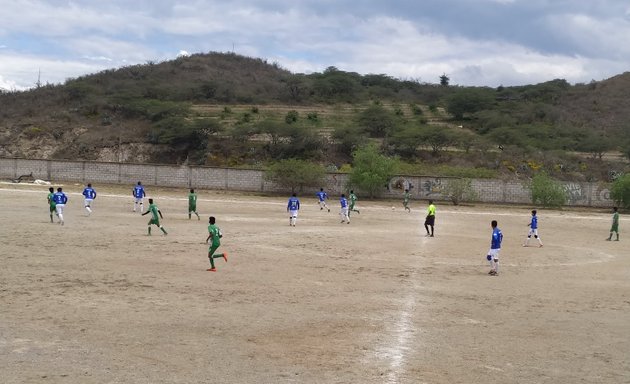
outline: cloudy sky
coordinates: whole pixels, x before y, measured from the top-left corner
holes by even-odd
[[[630,70],[630,0],[197,0],[188,1],[152,0],[65,1],[57,0],[0,0],[0,88],[21,90],[34,86],[40,73],[42,83],[62,83],[68,78],[126,65],[173,59],[181,54],[215,51],[236,53],[276,62],[290,71],[303,73],[320,72],[329,66],[360,73],[382,73],[399,78],[413,78],[424,82],[437,83],[441,74],[446,73],[453,84],[490,86],[530,84],[562,77],[572,83],[604,79]]]

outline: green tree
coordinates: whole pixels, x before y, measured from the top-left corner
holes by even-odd
[[[452,201],[454,205],[459,205],[460,202],[473,201],[477,199],[477,195],[473,188],[471,179],[464,178],[462,179],[449,179],[444,189],[444,195],[448,197]]]
[[[440,85],[445,87],[449,85],[450,79],[445,73],[439,77],[440,79]]]
[[[285,159],[274,163],[266,170],[264,176],[265,180],[271,181],[284,188],[291,189],[292,194],[297,188],[301,192],[304,187],[316,187],[322,185],[325,174],[325,170],[322,166],[307,161],[296,159]]]
[[[545,172],[541,172],[534,175],[529,185],[533,204],[545,207],[559,207],[565,204],[567,200],[567,196],[566,192],[561,184],[550,177]]]
[[[471,114],[491,107],[494,101],[494,91],[489,88],[462,88],[447,99],[447,110],[455,119],[459,120],[463,119],[466,114]]]
[[[428,125],[423,127],[421,137],[424,142],[430,146],[433,156],[437,156],[446,147],[454,143],[454,136],[451,131],[446,128],[438,126]]]
[[[371,137],[382,138],[390,136],[395,130],[397,125],[396,120],[393,114],[382,106],[374,104],[361,112],[358,118],[358,123],[361,129],[368,133]]]
[[[616,203],[622,207],[626,209],[630,209],[630,174],[626,174],[614,180],[611,190],[611,199]]]
[[[397,171],[398,163],[396,159],[390,158],[381,154],[375,145],[368,145],[353,152],[353,159],[352,170],[349,176],[349,181],[350,185],[366,193],[372,198],[377,195],[384,189],[389,181]]]

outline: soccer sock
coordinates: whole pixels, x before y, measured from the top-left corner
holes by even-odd
[[[143,203],[140,203],[140,212],[144,211],[143,210]]]
[[[188,215],[190,221],[191,218],[191,214],[190,211]]]
[[[168,234],[166,230],[165,230],[163,226],[161,226],[159,227],[164,234]]]
[[[208,256],[211,266],[211,268],[215,268],[215,267],[214,263],[213,258],[212,256]]]
[[[60,213],[59,215],[58,213],[58,215],[60,222],[63,222],[64,221],[63,216],[64,215]]]
[[[151,227],[149,224],[148,229],[148,235],[151,235]]]
[[[53,215],[54,214],[50,213],[50,219],[52,223],[53,221]]]
[[[537,239],[540,245],[542,246],[543,244],[540,237],[537,238]]]
[[[499,262],[500,261],[496,260],[494,262],[494,269],[498,274],[499,270]]]
[[[196,211],[194,212],[198,219],[199,220],[200,220],[200,216],[199,215]]]
[[[435,235],[434,234],[434,226],[431,226],[431,236]]]
[[[137,207],[138,203],[136,202],[134,202],[133,212],[136,212]]]

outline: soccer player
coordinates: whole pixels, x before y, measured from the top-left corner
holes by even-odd
[[[133,212],[136,212],[137,206],[139,203],[140,207],[140,211],[142,214],[143,208],[143,199],[146,195],[144,188],[141,183],[142,182],[138,181],[136,186],[134,186],[133,191],[132,193],[135,199],[134,204]]]
[[[300,204],[299,200],[296,196],[296,193],[293,193],[291,197],[289,198],[287,206],[287,213],[288,211],[290,215],[289,218],[289,225],[295,227],[296,225],[297,218],[299,209],[300,209]]]
[[[54,222],[53,217],[53,213],[57,214],[56,213],[56,205],[53,199],[54,193],[54,189],[55,188],[51,187],[49,189],[49,193],[47,197],[47,202],[48,200],[49,206],[50,222],[52,223]]]
[[[325,207],[329,213],[331,211],[327,205],[326,200],[328,199],[328,195],[327,194],[322,187],[321,189],[320,187],[320,191],[316,193],[317,198],[318,196],[318,201],[320,208],[320,210],[323,210]]]
[[[612,225],[610,230],[610,234],[608,238],[605,240],[610,241],[611,241],[614,232],[616,233],[616,237],[615,241],[619,241],[619,230],[618,232],[619,216],[618,209],[617,207],[613,207]]]
[[[410,212],[410,208],[408,206],[410,199],[410,194],[408,189],[405,189],[403,199],[403,203],[404,209]]]
[[[530,222],[528,225],[530,228],[526,239],[523,245],[523,247],[527,247],[530,239],[532,235],[533,235],[535,239],[537,239],[539,243],[539,247],[543,247],[543,244],[538,234],[538,222],[537,211],[532,209],[531,213],[532,217]]]
[[[341,194],[340,201],[341,210],[340,208],[341,223],[343,223],[347,221],[347,224],[350,224],[349,209],[348,202],[345,196],[345,194]]]
[[[499,253],[501,248],[501,244],[503,239],[503,235],[501,231],[497,226],[498,224],[496,220],[492,220],[491,225],[493,230],[491,240],[491,246],[489,252],[488,250],[487,259],[491,268],[488,274],[494,276],[498,275],[499,265]]]
[[[206,271],[217,272],[214,263],[214,259],[222,257],[227,263],[227,253],[225,252],[221,254],[215,254],[216,250],[220,245],[220,239],[222,238],[222,234],[220,228],[214,223],[216,222],[215,217],[211,216],[209,219],[209,223],[208,230],[209,234],[206,240],[207,244],[211,239],[212,241],[209,248],[208,257],[211,267]]]
[[[349,199],[350,199],[349,214],[350,216],[350,212],[356,212],[360,215],[360,211],[359,210],[354,208],[357,200],[358,200],[356,195],[354,194],[353,190],[350,190]]]
[[[188,196],[188,215],[190,220],[191,218],[191,212],[196,214],[195,215],[197,216],[198,220],[200,220],[200,216],[196,210],[196,206],[197,196],[194,190],[195,189],[190,189],[190,192]]]
[[[151,224],[155,224],[166,236],[168,233],[160,223],[160,218],[163,219],[163,215],[157,206],[153,203],[153,199],[149,197],[149,206],[147,211],[141,214],[144,215],[151,213],[152,216],[148,223],[148,235],[151,236]]]
[[[96,197],[96,191],[91,187],[93,186],[89,183],[88,183],[86,188],[84,189],[82,194],[84,197],[84,206],[88,213],[88,217],[92,213],[91,204]]]
[[[66,204],[68,200],[67,196],[63,192],[61,187],[58,187],[56,193],[54,193],[52,199],[55,205],[56,214],[59,218],[59,222],[63,227],[64,223],[63,212],[65,205]]]
[[[427,212],[427,215],[425,219],[424,226],[427,233],[426,236],[434,237],[434,232],[435,216],[436,208],[432,200],[429,200],[429,204]],[[429,225],[431,229],[429,233]]]

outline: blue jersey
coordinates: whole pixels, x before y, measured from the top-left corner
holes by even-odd
[[[538,219],[536,215],[532,216],[530,225],[531,229],[537,229],[538,225],[537,226]]]
[[[90,187],[86,187],[83,192],[83,197],[84,195],[86,199],[95,199],[96,197],[96,193],[94,189]]]
[[[501,248],[501,244],[503,237],[501,230],[498,228],[494,228],[493,230],[491,244],[491,249],[499,249]]]
[[[340,200],[341,208],[347,208],[348,206],[348,202],[346,198],[345,197],[341,197]]]
[[[289,198],[288,203],[287,209],[290,211],[295,211],[299,210],[300,207],[300,203],[298,198],[293,196]]]
[[[133,194],[135,198],[142,198],[146,196],[145,191],[143,186],[139,185],[138,185],[134,187]]]
[[[324,201],[329,198],[328,197],[327,193],[323,191],[319,191],[321,192],[317,192],[316,194],[319,200],[320,201]]]
[[[57,192],[55,194],[54,192],[52,199],[56,205],[62,204],[66,204],[68,199],[64,192]]]

